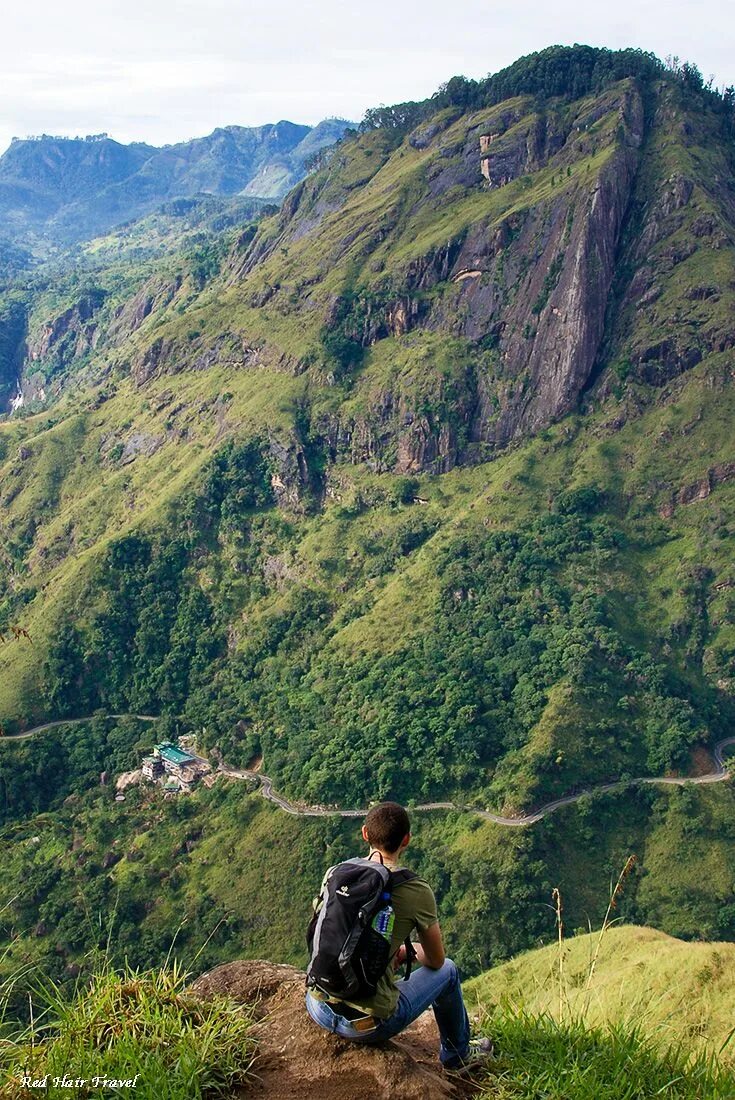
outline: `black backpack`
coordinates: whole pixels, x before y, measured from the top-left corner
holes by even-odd
[[[321,905],[313,915],[307,931],[307,943],[310,953],[310,960],[307,970],[307,987],[312,988],[333,999],[352,1000],[371,997],[375,994],[378,981],[391,962],[391,924],[388,911],[395,886],[417,878],[414,872],[406,870],[391,871],[384,865],[366,858],[353,858],[330,868],[326,874],[320,897]],[[410,941],[406,940],[406,978],[408,978],[415,953]]]

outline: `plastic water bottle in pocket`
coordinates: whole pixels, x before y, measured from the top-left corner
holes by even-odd
[[[388,904],[375,915],[372,922],[373,929],[377,932],[389,943],[391,942],[393,929],[395,921],[395,914],[392,906]]]

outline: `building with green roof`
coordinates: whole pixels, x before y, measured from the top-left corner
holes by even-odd
[[[183,749],[171,742],[163,742],[154,748],[154,753],[158,754],[164,761],[179,767],[186,764],[196,763],[197,758]]]
[[[192,784],[203,775],[211,772],[211,767],[206,760],[170,741],[164,741],[154,747],[152,754],[144,758],[142,765],[143,774],[154,781],[167,776],[165,789],[172,790],[174,783],[177,788],[189,789]]]

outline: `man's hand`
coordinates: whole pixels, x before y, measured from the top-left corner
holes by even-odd
[[[418,965],[425,966],[431,969],[439,969],[443,964],[445,955],[441,933],[438,923],[419,933],[421,943],[413,945],[416,956],[415,960]],[[393,959],[393,967],[397,970],[406,960],[406,951],[405,944],[402,944]]]
[[[394,969],[397,969],[406,962],[407,954],[405,944],[402,944],[393,959],[393,963]],[[423,951],[420,944],[413,944],[414,956],[414,961],[420,965],[424,965],[422,959]]]
[[[405,944],[401,944],[393,959],[392,965],[394,970],[398,970],[400,966],[404,964],[406,960],[406,951]]]

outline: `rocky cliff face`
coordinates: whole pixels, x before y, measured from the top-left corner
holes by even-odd
[[[601,367],[606,362],[616,364],[618,372],[658,387],[697,365],[705,356],[729,351],[735,342],[732,275],[735,244],[735,190],[732,185],[732,152],[718,136],[710,118],[698,119],[682,109],[674,89],[662,88],[653,107],[645,160],[636,177],[631,200],[631,212],[617,266],[615,293],[608,319],[608,334],[599,358]],[[603,388],[610,383],[610,374],[603,378]]]
[[[588,166],[586,185],[572,194],[551,195],[541,203],[502,222],[490,235],[484,225],[472,227],[448,275],[456,290],[444,300],[428,323],[436,327],[449,327],[474,343],[490,339],[498,348],[492,372],[477,372],[477,404],[470,431],[475,441],[501,445],[524,434],[532,433],[574,408],[592,370],[600,345],[623,221],[628,207],[643,134],[643,110],[639,94],[631,89],[610,106],[619,119],[611,145],[604,147],[598,171]],[[547,166],[550,149],[563,184],[574,162],[579,134],[592,123],[579,118],[566,136],[538,123],[516,137],[514,158],[495,141],[492,153],[481,160],[491,186],[502,186],[532,165]]]
[[[10,407],[11,401],[17,398],[18,382],[21,375],[25,351],[25,341],[27,325],[26,305],[21,301],[10,301],[0,304],[0,412]]]
[[[250,336],[257,331],[263,361],[275,361],[285,344],[305,348],[293,369],[349,391],[347,401],[320,421],[330,455],[399,471],[445,471],[540,430],[577,407],[592,385],[613,386],[635,366],[635,377],[654,387],[695,365],[705,353],[731,347],[733,329],[725,302],[732,306],[732,288],[722,274],[733,265],[732,213],[735,205],[727,152],[713,119],[697,119],[679,91],[662,81],[644,94],[634,80],[624,80],[605,93],[573,104],[553,102],[541,110],[522,97],[480,113],[445,112],[413,133],[395,150],[383,135],[365,134],[337,163],[293,192],[279,216],[233,253],[231,282],[252,309],[243,323]],[[695,168],[702,141],[718,167],[712,179]],[[691,323],[693,312],[709,320]],[[299,340],[287,340],[293,324]],[[684,281],[684,294],[671,288]]]
[[[48,402],[59,396],[69,375],[78,376],[89,360],[90,356],[106,338],[107,330],[104,308],[107,294],[102,288],[94,288],[79,294],[71,305],[43,316],[30,326],[27,318],[28,302],[23,303],[23,324],[17,331],[13,354],[9,356],[6,367],[8,383],[5,404],[6,409],[17,410],[32,404]]]
[[[30,363],[34,364],[41,360],[48,362],[51,370],[69,365],[95,347],[97,336],[97,326],[95,318],[105,299],[105,294],[102,290],[85,293],[71,306],[43,325],[29,342],[27,354]]]

